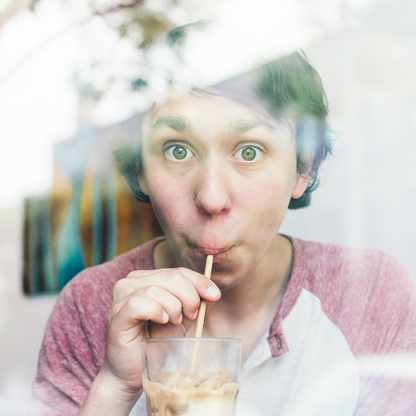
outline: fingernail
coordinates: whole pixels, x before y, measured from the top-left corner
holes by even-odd
[[[220,294],[220,293],[219,289],[213,286],[209,286],[206,292],[210,297],[215,298],[219,296]]]
[[[183,315],[182,312],[178,320],[180,324],[183,320]]]
[[[163,311],[163,320],[167,322],[169,320],[169,316],[166,311]]]
[[[192,318],[195,319],[197,318],[199,311],[200,310],[196,310],[193,315]]]

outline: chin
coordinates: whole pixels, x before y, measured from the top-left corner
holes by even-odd
[[[230,289],[236,286],[243,279],[239,275],[241,274],[235,272],[237,271],[232,272],[229,268],[223,267],[216,267],[216,264],[214,264],[211,280],[218,286],[221,291],[225,291]]]
[[[224,292],[234,288],[236,286],[240,283],[240,280],[236,281],[235,279],[224,280],[222,279],[218,279],[212,278],[213,282],[217,285],[221,292]]]

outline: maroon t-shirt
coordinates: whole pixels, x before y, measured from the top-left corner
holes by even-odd
[[[416,293],[414,283],[403,265],[390,255],[376,250],[347,248],[342,246],[309,242],[290,237],[294,250],[293,266],[290,280],[279,309],[270,328],[268,341],[272,357],[281,357],[290,350],[285,335],[285,322],[290,322],[292,334],[296,319],[295,305],[309,302],[309,298],[318,300],[322,312],[341,333],[360,370],[359,389],[353,414],[363,416],[405,416],[416,415],[416,373],[399,371],[400,363],[416,358]],[[60,295],[47,325],[43,344],[40,352],[38,372],[33,388],[33,397],[30,416],[76,415],[103,363],[105,347],[107,318],[110,309],[114,284],[134,270],[150,270],[154,268],[152,256],[154,246],[161,237],[118,257],[110,262],[84,270],[65,287]],[[269,414],[280,414],[277,408]]]

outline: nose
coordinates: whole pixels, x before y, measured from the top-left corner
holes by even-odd
[[[197,209],[200,214],[206,215],[212,217],[229,213],[231,208],[230,179],[227,175],[225,167],[221,162],[207,161],[198,173],[196,183],[195,200]]]

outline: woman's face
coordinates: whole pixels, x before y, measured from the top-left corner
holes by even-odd
[[[248,107],[225,97],[211,96],[200,96],[189,94],[155,108],[146,118],[143,135],[143,175],[140,179],[141,188],[150,198],[154,211],[167,238],[168,245],[175,266],[182,266],[202,272],[207,254],[214,254],[213,280],[223,289],[233,287],[269,258],[291,197],[297,198],[301,196],[307,184],[307,179],[298,175],[296,163],[296,143],[289,129],[271,120],[264,125]]]

